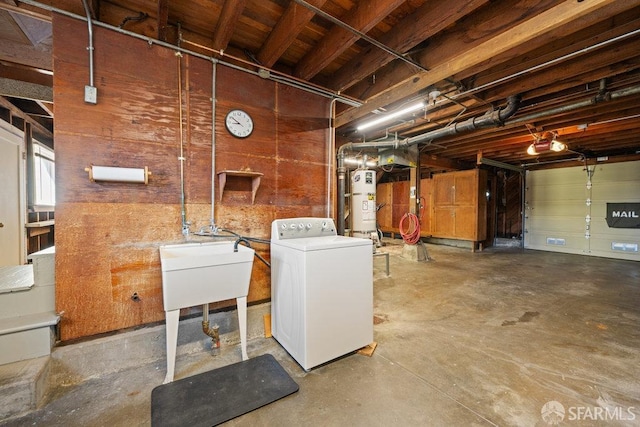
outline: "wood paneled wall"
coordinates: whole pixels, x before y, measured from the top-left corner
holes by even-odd
[[[181,232],[180,150],[181,132],[184,152],[186,216],[194,231],[209,225],[211,214],[212,160],[212,129],[215,129],[216,170],[248,170],[264,173],[254,204],[244,182],[229,183],[221,199],[216,182],[215,224],[247,236],[269,239],[271,220],[287,216],[326,216],[328,157],[327,151],[329,100],[220,65],[215,66],[215,123],[212,127],[213,62],[187,55],[177,56],[172,50],[94,26],[95,78],[99,102],[95,105],[84,103],[84,86],[89,84],[86,24],[57,14],[53,19],[54,41],[54,82],[57,207],[56,212],[56,307],[63,315],[61,325],[62,341],[164,320],[158,246],[202,239],[192,236],[185,240]],[[148,185],[91,182],[83,168],[93,165],[149,168],[152,174]],[[224,116],[232,108],[242,108],[253,117],[255,130],[248,139],[235,139],[224,128]],[[256,259],[248,300],[259,301],[270,298],[270,271]],[[254,244],[256,250],[269,259],[268,245]],[[216,304],[220,307],[236,304],[231,301]],[[136,292],[138,302],[130,297]]]

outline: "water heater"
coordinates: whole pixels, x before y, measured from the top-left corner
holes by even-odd
[[[375,171],[360,169],[352,173],[351,191],[352,195],[351,200],[351,211],[352,225],[351,223],[352,235],[355,237],[370,238],[372,233],[376,233],[377,229],[376,224],[376,176]]]

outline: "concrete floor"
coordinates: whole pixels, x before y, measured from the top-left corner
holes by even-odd
[[[401,242],[395,240],[381,250],[390,252],[391,275],[386,278],[383,256],[374,260],[375,340],[379,343],[373,357],[353,354],[305,373],[273,339],[263,338],[262,317],[270,309],[268,304],[250,307],[249,357],[271,352],[299,385],[299,392],[227,423],[231,426],[283,426],[287,425],[352,426],[426,425],[433,426],[547,426],[540,413],[546,402],[557,401],[565,407],[564,425],[640,425],[640,262],[624,261],[514,249],[491,248],[475,254],[466,249],[428,245],[431,262],[419,263],[401,258]],[[42,409],[0,425],[17,426],[150,426],[150,398],[152,389],[161,383],[165,375],[164,327],[156,326],[55,349],[50,365],[52,386]],[[204,348],[208,344],[198,332],[199,318],[181,322],[176,380],[241,360],[234,314],[224,313],[218,318],[226,343],[216,356]]]

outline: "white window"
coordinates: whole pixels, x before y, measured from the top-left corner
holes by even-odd
[[[55,159],[53,150],[41,144],[34,141],[33,147],[34,163],[34,204],[39,207],[53,207],[55,204]]]

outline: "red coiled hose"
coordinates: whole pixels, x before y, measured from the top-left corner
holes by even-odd
[[[404,242],[413,245],[417,244],[420,239],[420,222],[418,218],[415,214],[410,213],[406,213],[401,219],[399,226],[399,230]],[[409,220],[407,231],[404,231],[404,224],[405,220]]]

